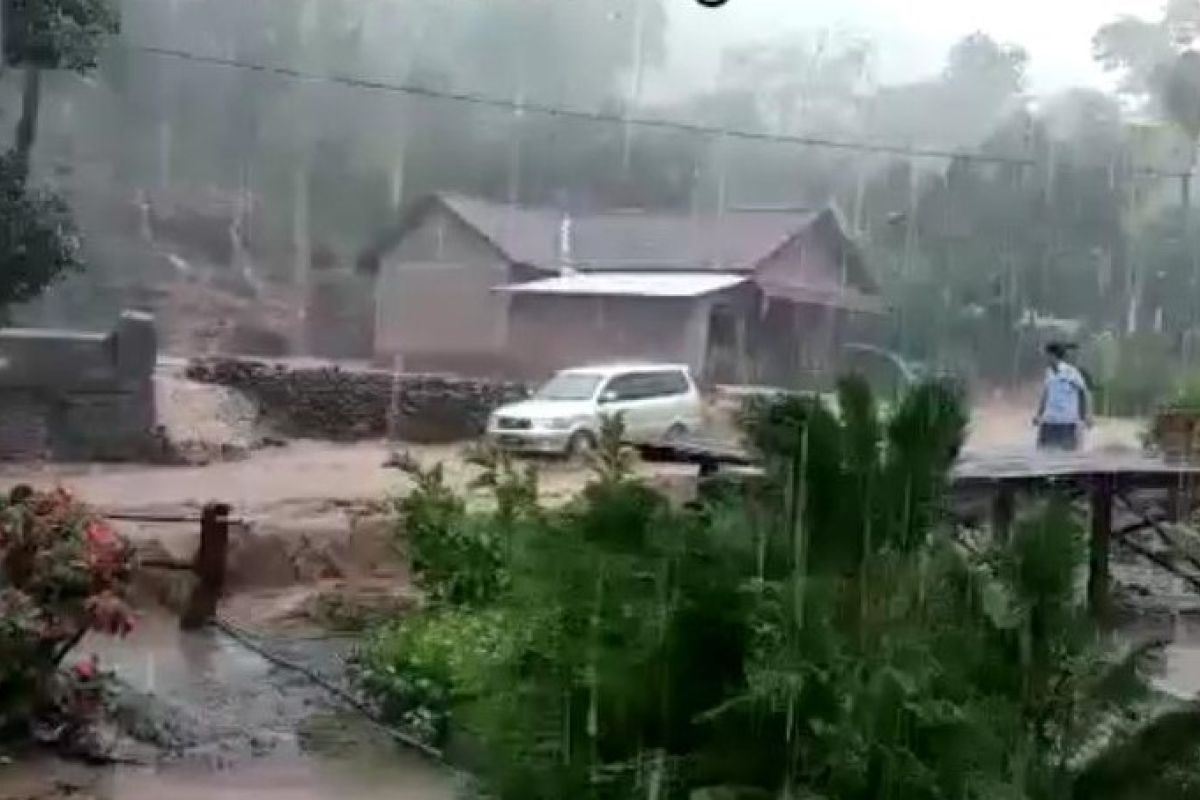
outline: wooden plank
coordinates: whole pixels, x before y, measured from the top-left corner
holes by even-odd
[[[194,567],[197,577],[196,586],[181,619],[181,627],[186,630],[202,627],[214,617],[225,581],[229,527],[230,506],[223,503],[210,503],[203,508],[201,526],[201,542],[195,558]]]

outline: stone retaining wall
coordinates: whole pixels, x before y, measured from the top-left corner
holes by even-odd
[[[231,358],[207,358],[190,361],[185,375],[192,380],[226,386],[241,391],[258,405],[262,421],[282,436],[347,441],[384,437],[393,434],[398,439],[418,443],[446,443],[474,438],[483,432],[489,413],[498,406],[525,397],[525,388],[517,383],[431,375],[394,375],[380,370],[349,369],[333,365],[314,366]]]

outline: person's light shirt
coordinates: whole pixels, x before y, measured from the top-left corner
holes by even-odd
[[[1062,362],[1048,369],[1045,381],[1045,402],[1040,422],[1052,424],[1078,424],[1082,422],[1083,397],[1087,390],[1086,383],[1080,371],[1070,364]]]

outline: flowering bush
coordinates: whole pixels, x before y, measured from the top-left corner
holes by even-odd
[[[61,661],[90,629],[122,637],[132,629],[132,614],[124,599],[130,575],[131,550],[127,542],[103,519],[63,489],[41,492],[18,486],[7,498],[0,498],[0,731],[24,725],[42,714],[57,716],[90,705],[61,702],[64,697],[76,697],[67,684],[86,683],[97,677],[95,664],[85,663],[69,674],[58,674]]]

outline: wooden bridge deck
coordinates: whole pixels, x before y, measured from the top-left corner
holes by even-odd
[[[1005,538],[1010,531],[1020,494],[1043,489],[1066,490],[1089,498],[1091,533],[1089,548],[1088,598],[1093,611],[1100,619],[1107,616],[1110,579],[1109,559],[1113,535],[1113,511],[1115,499],[1150,525],[1157,524],[1132,501],[1131,493],[1151,489],[1167,489],[1171,497],[1169,514],[1180,518],[1200,493],[1200,462],[1172,462],[1140,451],[1095,449],[1076,452],[1040,451],[1032,447],[1005,449],[964,449],[952,471],[952,486],[957,493],[988,495],[992,506],[992,534]],[[641,448],[646,459],[698,464],[702,476],[715,474],[723,467],[756,467],[754,455],[724,441],[691,440]]]
[[[984,485],[1004,483],[1027,484],[1074,481],[1087,481],[1106,477],[1133,488],[1169,488],[1200,476],[1200,463],[1167,461],[1159,457],[1134,450],[1087,450],[1075,452],[1039,451],[1032,448],[964,450],[952,472],[954,484],[962,486]]]

